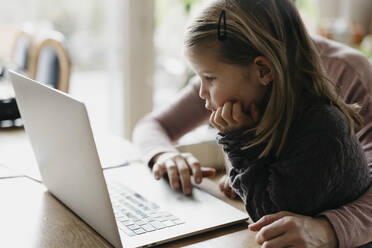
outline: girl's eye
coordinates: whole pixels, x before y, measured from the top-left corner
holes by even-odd
[[[207,77],[206,75],[205,79],[208,81],[212,81],[216,79],[215,77]]]

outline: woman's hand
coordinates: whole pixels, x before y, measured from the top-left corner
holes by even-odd
[[[192,175],[196,184],[201,184],[203,177],[213,176],[216,174],[216,170],[214,168],[206,167],[202,167],[197,159],[190,153],[167,152],[156,155],[153,160],[154,164],[152,170],[156,180],[160,180],[165,173],[169,174],[168,175],[171,188],[175,190],[179,190],[182,185],[182,190],[185,195],[190,195],[192,191],[191,176]]]
[[[217,110],[212,112],[209,120],[212,125],[219,130],[220,133],[227,133],[245,127],[252,127],[258,122],[260,118],[260,114],[255,104],[251,103],[249,107],[250,115],[244,113],[242,105],[240,102],[226,102],[223,106],[218,108]]]
[[[254,224],[249,225],[249,229],[252,231],[258,231],[256,238],[257,243],[261,245],[264,248],[270,247],[271,248],[292,247],[296,248],[305,247],[337,247],[337,239],[333,229],[327,219],[322,217],[318,218],[314,218],[306,216],[294,214],[286,211],[282,211],[274,214],[264,216]]]
[[[228,197],[232,199],[235,199],[237,195],[235,191],[231,187],[229,184],[229,177],[226,175],[225,175],[219,180],[219,185],[221,193],[222,192]]]

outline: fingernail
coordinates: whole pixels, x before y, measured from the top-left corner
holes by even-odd
[[[196,178],[196,183],[200,183],[201,182],[201,178],[199,177]]]
[[[188,189],[185,189],[185,194],[188,195],[192,192],[191,191],[190,188],[186,188]]]
[[[175,189],[179,189],[179,184],[177,183],[175,183],[174,186]]]

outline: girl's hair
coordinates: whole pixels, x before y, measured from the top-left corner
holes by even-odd
[[[260,158],[268,155],[271,150],[275,148],[276,156],[280,154],[286,142],[291,124],[296,117],[296,113],[300,110],[300,102],[302,93],[312,96],[328,99],[343,112],[350,126],[350,132],[353,136],[363,125],[363,121],[358,112],[359,106],[355,104],[347,104],[339,98],[331,81],[327,78],[322,66],[322,62],[312,41],[307,32],[296,8],[290,0],[216,0],[204,9],[188,28],[185,41],[185,48],[189,49],[195,46],[215,44],[214,47],[219,59],[226,63],[241,65],[250,65],[257,56],[265,56],[273,65],[274,77],[269,89],[266,108],[261,120],[255,130],[256,138],[248,144],[243,149],[252,147],[261,144],[266,144],[265,148],[261,154]],[[224,13],[226,21],[221,20]],[[224,35],[221,40],[220,33]]]

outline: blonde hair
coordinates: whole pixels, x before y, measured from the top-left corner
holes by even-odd
[[[253,129],[256,135],[255,139],[248,143],[244,148],[249,148],[261,144],[267,143],[259,158],[267,156],[272,149],[276,148],[275,155],[279,156],[287,140],[289,130],[299,108],[300,96],[303,92],[308,95],[328,99],[343,112],[350,126],[350,132],[353,136],[356,131],[362,127],[363,121],[358,112],[359,106],[355,104],[347,104],[339,98],[331,81],[327,78],[320,58],[315,47],[304,26],[296,8],[292,2],[287,0],[217,0],[205,8],[187,29],[185,43],[185,48],[189,49],[197,46],[209,44],[216,44],[216,52],[220,60],[230,64],[245,65],[251,64],[257,56],[264,56],[271,62],[274,72],[274,79],[271,83],[265,111],[258,125]],[[226,30],[223,24],[219,25],[219,20],[223,10],[226,17]],[[223,31],[227,38],[220,42],[217,33],[219,28]]]

